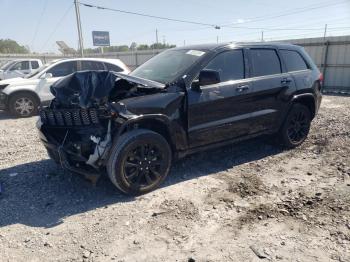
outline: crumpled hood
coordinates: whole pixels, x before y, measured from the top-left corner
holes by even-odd
[[[41,80],[39,79],[27,79],[19,77],[15,78],[14,78],[2,80],[0,81],[0,85],[19,85],[17,86],[24,85],[35,85]]]
[[[142,86],[146,88],[164,89],[166,85],[149,80],[109,71],[83,71],[81,72],[77,72],[60,79],[50,87],[51,92],[55,97],[55,101],[63,107],[69,107],[76,104],[82,108],[88,108],[95,104],[99,104],[100,105],[105,103],[109,100],[110,94],[118,88],[117,82],[122,79]]]

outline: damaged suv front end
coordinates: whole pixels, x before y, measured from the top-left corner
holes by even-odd
[[[180,115],[179,111],[182,105],[183,93],[166,88],[166,85],[153,81],[108,71],[87,71],[73,74],[62,79],[51,86],[51,91],[55,97],[49,106],[40,108],[40,117],[37,123],[40,138],[47,150],[50,158],[67,170],[84,175],[95,183],[100,175],[106,172],[106,167],[113,141],[117,140],[127,130],[139,127],[139,125],[150,125],[150,123],[162,123],[169,128],[180,128],[180,125],[174,126]],[[141,121],[152,117],[152,121]]]

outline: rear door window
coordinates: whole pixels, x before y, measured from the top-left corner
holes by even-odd
[[[80,62],[83,64],[81,64],[81,68],[83,68],[80,70],[105,70],[105,68],[102,62],[92,61],[84,61],[86,60]]]
[[[281,72],[281,64],[278,56],[276,50],[272,49],[252,49],[250,50],[251,58],[251,62],[253,69],[253,77],[263,76],[268,75],[280,74]]]
[[[243,79],[244,77],[244,63],[243,54],[242,50],[234,50],[230,51],[227,51],[219,54],[215,57],[209,63],[205,68],[206,69],[214,70],[219,72],[220,76],[220,81],[223,82],[233,80]]]
[[[63,62],[53,67],[47,71],[47,73],[51,73],[53,76],[54,77],[60,77],[65,76],[72,73],[76,72],[77,70],[76,62],[74,61],[70,61],[68,62]]]
[[[36,69],[39,68],[39,64],[38,61],[31,61],[31,65],[32,69]]]
[[[308,67],[305,61],[297,51],[287,50],[280,50],[281,55],[287,68],[288,72],[295,71],[304,70],[308,69]]]

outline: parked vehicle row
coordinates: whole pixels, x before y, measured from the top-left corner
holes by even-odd
[[[19,77],[23,77],[35,71],[40,67],[43,65],[41,60],[39,59],[24,59],[26,60],[20,59],[16,59],[18,60],[13,60],[9,61],[1,66],[0,69],[0,80],[8,79],[13,78]]]
[[[113,184],[123,192],[129,194],[146,193],[158,187],[166,177],[173,161],[191,153],[262,135],[274,134],[281,144],[290,148],[300,145],[307,137],[311,123],[318,111],[321,99],[322,76],[313,62],[302,48],[294,45],[261,43],[255,44],[245,44],[241,43],[190,46],[166,50],[149,60],[128,75],[103,71],[78,72],[61,79],[51,86],[55,96],[50,105],[40,110],[40,118],[37,124],[41,140],[51,158],[70,171],[94,177],[106,172]]]
[[[37,114],[38,106],[41,104],[48,104],[53,97],[52,93],[50,91],[50,86],[59,79],[63,77],[78,71],[93,70],[105,70],[117,72],[121,72],[126,74],[130,72],[129,68],[122,62],[118,59],[81,58],[76,58],[72,59],[66,59],[56,60],[43,66],[22,78],[19,77],[0,81],[0,109],[7,110],[17,117],[28,117]],[[12,68],[12,64],[8,65]],[[15,62],[16,65],[19,62]]]

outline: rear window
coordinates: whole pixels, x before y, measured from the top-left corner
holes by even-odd
[[[252,64],[253,68],[253,75],[254,77],[267,75],[280,74],[281,72],[281,66],[279,58],[275,50],[271,49],[251,49],[250,53],[251,53]]]
[[[120,72],[124,70],[118,66],[113,64],[105,63],[106,66],[108,71]]]
[[[304,60],[298,52],[290,50],[280,50],[281,55],[286,65],[288,72],[295,71],[304,70],[308,69],[308,67]]]
[[[39,68],[39,64],[38,61],[31,61],[31,65],[32,69],[36,69]]]

